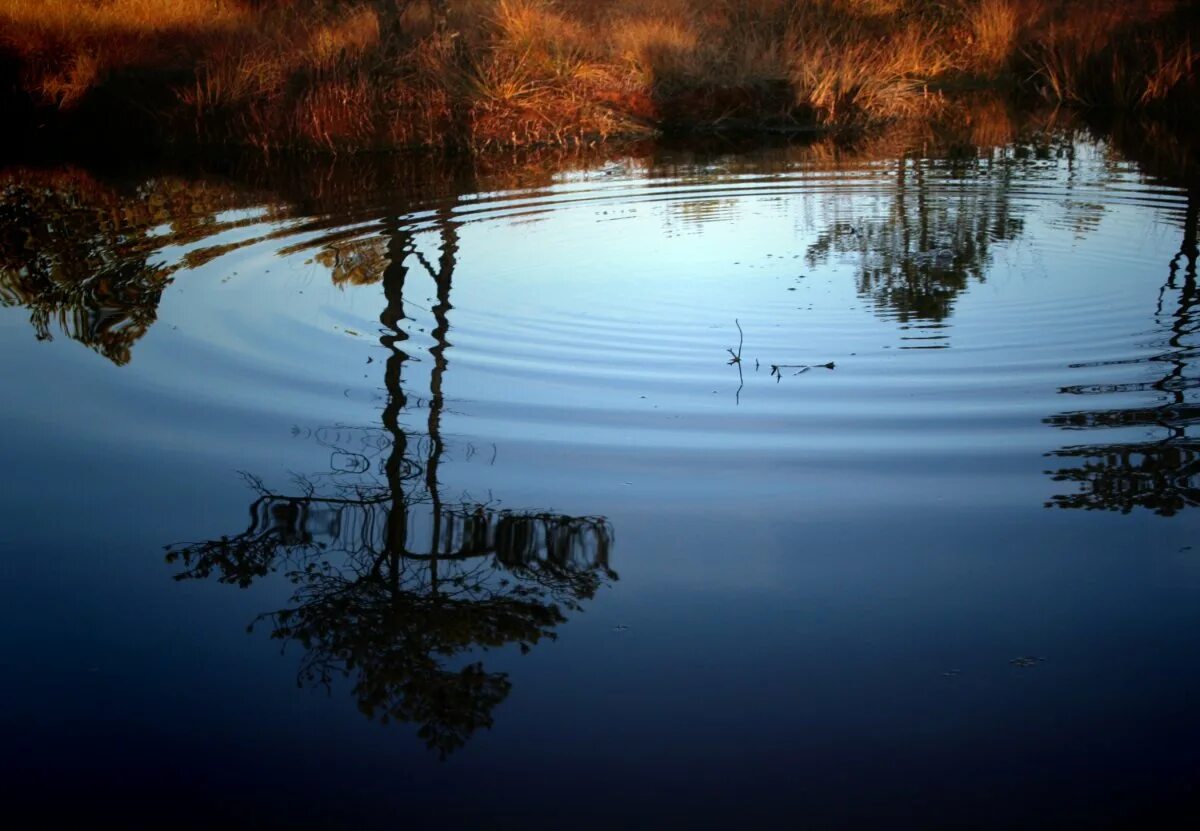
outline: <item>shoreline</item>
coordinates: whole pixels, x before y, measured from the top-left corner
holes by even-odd
[[[965,0],[935,5],[893,0],[655,0],[640,4],[575,0],[461,0],[440,20],[430,0],[333,3],[322,0],[182,0],[166,5],[137,0],[92,5],[70,0],[0,0],[0,107],[8,117],[0,148],[7,155],[91,147],[97,152],[241,152],[337,155],[370,151],[476,152],[521,147],[577,147],[665,136],[854,134],[909,120],[937,122],[961,96],[984,96],[1195,124],[1200,78],[1200,7],[1178,0],[1031,3],[1027,0]]]

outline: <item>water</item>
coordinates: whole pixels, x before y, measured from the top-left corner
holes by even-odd
[[[0,457],[6,472],[0,545],[3,785],[8,805],[45,814],[296,827],[728,827],[751,820],[815,827],[1013,827],[1123,824],[1196,808],[1200,771],[1200,511],[1195,358],[1197,191],[1084,133],[1043,131],[995,145],[880,143],[847,150],[823,144],[735,153],[654,148],[613,158],[456,165],[404,159],[208,175],[142,169],[109,176],[68,167],[6,169],[0,206],[0,335],[5,355]]]

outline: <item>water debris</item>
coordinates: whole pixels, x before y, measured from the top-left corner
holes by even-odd
[[[946,671],[942,672],[942,676],[947,677],[957,677],[962,674],[960,669],[951,669]]]
[[[794,369],[799,370],[791,374],[799,375],[814,369],[824,369],[831,370],[835,369],[835,364],[832,360],[826,363],[814,365],[798,365],[776,364],[771,364],[771,376],[776,377],[778,383],[782,378],[782,369]]]
[[[735,405],[740,405],[740,393],[744,386],[744,378],[742,370],[742,351],[744,340],[744,334],[741,326],[739,320],[735,318],[735,324],[739,333],[739,341],[736,353],[732,348],[727,349],[731,357],[727,364],[732,365],[737,365],[739,377],[739,385],[735,393]]]
[[[1019,668],[1028,668],[1036,666],[1045,661],[1045,658],[1034,656],[1021,656],[1009,661],[1010,664]]]
[[[735,325],[739,332],[739,342],[736,353],[731,347],[727,349],[731,357],[727,364],[740,364],[741,360],[741,356],[744,340],[744,334],[739,321],[735,318]]]

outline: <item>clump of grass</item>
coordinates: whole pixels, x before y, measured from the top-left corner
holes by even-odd
[[[319,23],[308,34],[305,51],[307,62],[314,67],[334,68],[343,61],[360,59],[370,54],[378,48],[380,43],[380,30],[378,16],[374,9],[364,6],[351,6],[345,14]]]
[[[110,75],[134,67],[152,66],[162,69],[186,69],[217,44],[254,24],[249,8],[233,0],[107,0],[103,2],[83,2],[79,0],[4,0],[0,5],[0,46],[21,56],[25,88],[41,100],[62,107],[72,107]]]
[[[939,98],[928,95],[927,83],[951,67],[950,56],[923,27],[910,25],[887,37],[876,35],[877,22],[850,19],[835,24],[825,16],[805,15],[795,17],[792,23],[793,55],[791,79],[798,101],[810,105],[823,123],[886,117],[892,118],[928,112],[937,106]]]
[[[966,17],[970,32],[970,51],[972,68],[983,73],[1001,72],[1007,68],[1016,52],[1021,31],[1021,12],[1015,0],[982,0],[976,4],[966,8]]]
[[[700,37],[687,19],[674,19],[658,16],[626,18],[610,28],[608,44],[613,56],[640,83],[648,87],[663,84],[677,83],[682,79],[699,76],[703,71],[702,59],[699,53]]]
[[[1075,3],[1030,8],[1018,47],[1018,62],[1027,80],[1027,85],[1043,97],[1057,103],[1135,111],[1153,111],[1178,117],[1194,116],[1194,102],[1198,84],[1197,33],[1200,29],[1200,7],[1184,2],[1153,0],[1143,3],[1105,3],[1081,0]]]

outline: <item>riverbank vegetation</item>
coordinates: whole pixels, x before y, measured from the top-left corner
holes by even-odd
[[[236,145],[333,151],[424,146],[485,147],[544,143],[568,145],[666,131],[857,129],[884,121],[935,116],[949,96],[987,86],[1068,106],[1145,113],[1169,119],[1194,117],[1200,62],[1200,12],[1185,0],[944,0],[358,0],[0,0],[0,103],[12,115],[6,139],[28,142],[64,134],[90,141]]]

